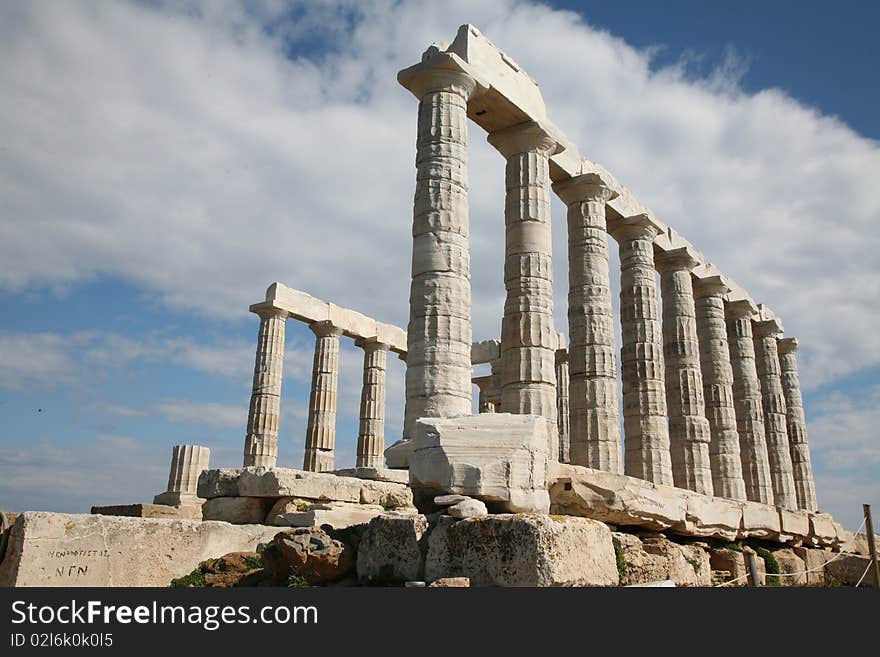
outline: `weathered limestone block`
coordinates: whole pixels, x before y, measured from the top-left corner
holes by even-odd
[[[328,321],[321,321],[308,325],[316,337],[308,420],[306,434],[303,470],[315,472],[324,472],[333,470],[336,428],[337,391],[339,364],[339,340],[343,333],[343,329]]]
[[[762,398],[768,455],[775,505],[788,509],[797,509],[798,505],[795,490],[791,457],[788,438],[785,400],[780,377],[781,372],[778,358],[777,339],[782,329],[777,320],[753,321],[757,372],[761,385]]]
[[[268,512],[275,502],[275,498],[247,497],[215,497],[206,501],[202,508],[203,519],[227,522],[234,524],[264,524]]]
[[[777,341],[781,372],[781,378],[786,406],[786,418],[795,489],[799,508],[808,511],[817,511],[817,504],[815,486],[810,456],[803,402],[799,379],[796,354],[798,343],[796,338],[784,338]]]
[[[796,554],[794,550],[790,548],[784,548],[771,551],[779,565],[780,575],[780,583],[784,586],[803,586],[807,584],[807,577],[805,573],[806,568],[804,560]]]
[[[286,497],[298,497],[315,500],[340,501],[359,503],[363,480],[338,476],[331,474],[279,468],[269,469],[258,467],[242,469],[239,481],[239,492],[240,496],[273,498]]]
[[[728,540],[735,540],[740,532],[743,514],[743,508],[740,502],[722,498],[700,495],[684,494],[686,502],[685,520],[673,526],[673,531],[684,535],[702,537],[711,537]]]
[[[719,275],[694,280],[693,287],[706,416],[710,425],[711,441],[709,447],[709,454],[712,473],[714,495],[742,501],[747,499],[743,476],[739,437],[737,429],[733,390],[733,371],[731,366],[724,307],[724,297],[730,290]]]
[[[663,347],[667,406],[669,418],[669,436],[674,486],[706,495],[713,495],[713,481],[709,453],[711,434],[709,422],[706,418],[703,385],[691,271],[700,262],[683,247],[655,254],[655,262],[660,273],[663,322]]]
[[[358,579],[365,584],[379,585],[388,584],[401,584],[407,581],[422,580],[425,572],[425,557],[422,542],[428,528],[427,519],[422,515],[383,514],[371,520],[358,545],[357,564]]]
[[[870,548],[868,542],[868,537],[866,533],[854,533],[848,532],[846,542],[847,551],[864,556],[870,556]],[[875,545],[879,551],[880,549],[880,535],[875,534]]]
[[[400,73],[399,79],[419,100],[416,166],[417,170],[413,217],[413,249],[409,323],[407,333],[406,397],[403,437],[412,438],[417,418],[469,415],[471,411],[471,345],[472,341],[467,170],[467,103],[477,86],[477,80],[457,69],[449,55],[438,54]]]
[[[733,389],[735,413],[740,443],[743,475],[748,500],[768,505],[774,503],[774,497],[767,448],[761,388],[756,369],[751,317],[756,312],[756,306],[749,300],[738,300],[726,304],[725,309],[730,357],[733,374]]]
[[[746,502],[742,504],[743,514],[743,523],[739,538],[755,538],[773,540],[778,539],[781,529],[781,523],[778,508],[753,502]]]
[[[360,419],[356,463],[359,468],[381,468],[383,463],[386,392],[386,374],[388,345],[375,338],[357,340],[355,344],[364,350],[363,380],[360,411]]]
[[[340,502],[311,503],[305,504],[301,502],[292,503],[280,508],[277,502],[266,519],[271,519],[269,524],[280,526],[307,527],[321,527],[328,524],[335,529],[340,529],[370,522],[373,518],[388,512],[382,506],[376,505],[355,504]]]
[[[806,540],[810,533],[810,527],[809,514],[805,511],[778,508],[780,519],[780,533],[779,540],[788,543],[799,544]]]
[[[746,586],[750,583],[747,577],[748,571],[744,553],[736,550],[723,548],[711,548],[709,551],[710,564],[713,571],[726,571],[728,574],[726,581],[738,580],[732,585],[739,586]]]
[[[610,233],[618,243],[620,256],[621,276],[620,309],[622,334],[621,358],[625,447],[625,474],[657,484],[670,486],[674,484],[671,463],[663,355],[662,334],[655,277],[653,241],[660,231],[655,223],[646,213],[624,218],[610,227]]]
[[[261,543],[267,543],[277,532],[277,528],[257,525],[232,525],[225,522],[123,517],[101,515],[25,512],[18,517],[10,535],[6,556],[0,566],[0,586],[94,586],[167,586],[172,579],[189,573],[202,561],[232,552],[252,551]]]
[[[397,441],[385,449],[384,452],[386,466],[390,469],[399,469],[406,470],[409,466],[409,460],[412,450],[412,439],[403,439]]]
[[[444,419],[423,418],[417,423],[412,455],[410,459],[410,486],[430,494],[457,493],[477,498],[500,510],[516,512],[548,512],[549,506],[547,487],[548,457],[547,421],[536,416],[501,413]]]
[[[806,585],[811,586],[826,586],[825,569],[825,564],[837,555],[825,550],[800,547],[794,547],[794,552],[799,558],[803,560],[806,572]]]
[[[359,503],[370,505],[379,505],[386,509],[413,509],[413,499],[412,490],[408,485],[388,482],[364,480],[361,486]]]
[[[615,473],[622,472],[620,460],[621,434],[618,400],[613,312],[611,300],[608,239],[605,208],[606,202],[618,196],[598,174],[589,173],[553,184],[553,189],[568,206],[569,291],[568,295],[569,355],[570,463]]]
[[[465,588],[470,587],[470,579],[467,577],[450,577],[448,578],[438,578],[431,582],[428,586],[430,588],[434,587],[439,588]]]
[[[146,518],[186,519],[197,520],[202,520],[202,509],[201,504],[194,505],[188,504],[177,506],[173,506],[162,504],[139,504],[92,506],[90,513],[99,515]]]
[[[686,499],[679,490],[669,487],[660,487],[640,479],[571,465],[558,466],[556,477],[550,489],[551,513],[555,514],[588,517],[615,525],[628,526],[638,526],[656,530],[668,529],[674,525],[684,525],[687,511]]]
[[[435,496],[433,501],[435,505],[442,507],[452,506],[465,501],[473,499],[467,496],[455,494],[449,494],[447,495],[443,495]]]
[[[834,547],[845,541],[845,534],[829,513],[810,513],[810,531],[805,544],[817,547]]]
[[[547,459],[558,461],[558,438],[555,357],[558,341],[553,319],[552,242],[551,234],[549,156],[562,149],[556,140],[536,122],[524,122],[489,134],[488,141],[506,158],[505,181],[506,192],[505,211],[505,255],[504,278],[506,292],[501,339],[502,379],[502,413],[542,416],[547,420]]]
[[[612,536],[617,539],[626,565],[622,585],[629,585],[666,580],[673,580],[677,586],[711,586],[711,567],[708,553],[696,545],[682,545],[671,541],[662,536],[650,537],[643,540],[630,534],[615,532]]]
[[[235,468],[222,468],[218,469],[204,470],[200,475],[198,480],[197,491],[198,497],[208,499],[216,497],[234,497],[239,496],[239,481],[242,470]]]
[[[425,577],[429,580],[445,577],[469,577],[472,586],[613,586],[619,583],[610,529],[602,523],[588,519],[538,515],[500,514],[439,524],[429,535]]]
[[[305,579],[311,585],[319,585],[341,580],[354,572],[354,557],[352,548],[342,542],[332,538],[320,528],[312,527],[301,527],[280,532],[275,527],[276,536],[262,553],[262,558],[266,574],[276,585],[286,585],[289,577],[295,575]]]
[[[829,560],[825,565],[825,576],[827,584],[838,585],[855,586],[862,577],[870,562],[870,557],[842,553],[833,560]],[[862,580],[861,587],[873,587],[874,583],[870,571]]]
[[[279,428],[280,409],[285,341],[285,328],[288,312],[278,307],[272,301],[252,306],[250,310],[261,316],[255,360],[252,393],[249,408],[243,466],[275,467],[277,460],[277,439]]]
[[[404,471],[380,467],[357,467],[353,468],[340,469],[333,471],[333,474],[340,476],[404,484],[408,484],[409,478],[408,473]]]
[[[446,513],[452,517],[457,519],[461,519],[487,515],[488,511],[486,505],[481,501],[474,499],[465,499],[447,508]]]

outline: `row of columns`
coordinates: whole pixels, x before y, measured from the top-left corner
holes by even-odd
[[[275,467],[277,462],[279,421],[285,333],[286,311],[267,305],[265,309],[255,309],[261,318],[244,454],[244,466]],[[306,471],[330,471],[334,469],[334,460],[340,339],[344,331],[329,321],[319,321],[308,325],[316,337],[303,466]],[[384,428],[388,345],[374,337],[357,339],[354,343],[364,351],[363,378],[360,406],[360,418],[356,462],[357,467],[381,468],[384,464]]]

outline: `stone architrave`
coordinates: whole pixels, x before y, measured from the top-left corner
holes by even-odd
[[[764,416],[760,383],[757,376],[751,318],[758,308],[749,299],[726,302],[725,311],[730,358],[733,375],[733,395],[737,429],[739,437],[743,476],[748,500],[768,505],[774,504],[774,498],[765,433]]]
[[[705,416],[705,407],[691,270],[700,263],[685,247],[655,254],[655,263],[660,274],[662,299],[665,376],[667,405],[669,417],[670,450],[675,486],[707,495],[713,495],[713,485],[709,451],[711,436],[710,425]]]
[[[613,225],[610,232],[619,245],[621,272],[620,306],[622,335],[621,357],[625,446],[625,474],[659,484],[673,486],[667,416],[661,324],[659,316],[653,246],[652,242],[658,233],[658,227],[645,213],[624,218]]]
[[[209,468],[210,451],[208,447],[196,445],[178,445],[173,447],[167,491],[154,497],[154,504],[161,504],[173,506],[190,503],[198,503],[197,489],[198,481],[201,472]]]
[[[384,464],[384,437],[386,394],[386,374],[388,345],[375,338],[357,340],[355,344],[364,350],[363,381],[360,410],[360,422],[357,448],[356,467],[371,468],[382,468]]]
[[[417,418],[462,416],[471,414],[471,345],[472,341],[467,168],[467,103],[477,86],[476,80],[462,71],[455,58],[442,52],[398,74],[398,80],[419,99],[416,190],[414,198],[412,276],[410,295],[410,314],[407,335],[406,399],[403,438],[411,438]]]
[[[316,341],[312,377],[312,385],[306,434],[303,470],[315,472],[323,472],[333,470],[336,424],[337,390],[339,362],[339,339],[344,331],[329,321],[312,322],[308,327],[316,334]]]
[[[605,204],[618,195],[596,174],[585,174],[553,185],[553,189],[568,206],[569,291],[568,296],[570,395],[570,463],[617,473],[621,472],[620,443],[621,439],[613,315],[610,286],[609,257]]]
[[[487,140],[506,158],[505,245],[504,279],[506,291],[501,340],[502,378],[502,413],[537,415],[546,418],[548,423],[548,456],[554,461],[558,459],[558,441],[555,356],[558,341],[553,319],[552,258],[552,239],[551,235],[549,157],[560,149],[555,139],[535,122],[527,122],[491,133]]]
[[[810,511],[817,511],[817,502],[809,449],[806,423],[797,366],[797,353],[798,342],[796,338],[782,338],[777,343],[781,372],[781,378],[786,404],[787,430],[792,463],[795,488],[799,509]]]
[[[567,464],[570,460],[570,385],[569,362],[569,351],[562,346],[556,350],[555,355],[557,386],[557,422],[559,438],[559,461]]]
[[[787,509],[798,509],[787,430],[786,404],[781,379],[781,373],[777,349],[777,338],[782,334],[782,329],[777,320],[753,321],[753,329],[756,357],[756,367],[761,386],[767,447],[775,505]]]
[[[269,303],[253,305],[250,309],[261,317],[256,353],[251,401],[250,402],[243,465],[274,467],[277,461],[279,424],[286,322],[289,313]]]
[[[733,394],[733,378],[724,312],[724,297],[730,290],[719,275],[695,280],[693,284],[706,416],[709,422],[711,434],[709,453],[712,474],[714,495],[742,501],[747,499],[743,473]]]

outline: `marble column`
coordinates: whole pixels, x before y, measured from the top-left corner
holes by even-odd
[[[713,485],[709,451],[711,436],[709,423],[705,416],[705,407],[691,270],[700,263],[685,247],[655,254],[655,264],[660,273],[662,302],[663,346],[666,394],[669,423],[670,452],[675,486],[706,495],[713,495]]]
[[[307,430],[306,434],[303,470],[320,472],[333,470],[336,427],[337,388],[339,364],[339,340],[344,331],[327,320],[313,323],[308,326],[316,334],[316,340]]]
[[[726,303],[725,310],[730,357],[733,375],[733,392],[735,413],[740,445],[743,475],[748,500],[770,505],[774,504],[774,495],[771,480],[760,383],[757,376],[751,318],[758,308],[750,301],[745,299]]]
[[[261,317],[255,361],[251,400],[250,400],[243,465],[249,466],[275,467],[278,453],[278,437],[285,337],[285,328],[288,312],[275,307],[268,303],[254,305],[250,309]]]
[[[756,357],[756,366],[761,388],[768,455],[775,505],[788,509],[798,509],[787,430],[786,404],[781,379],[781,373],[777,348],[777,338],[782,334],[782,329],[777,320],[753,321],[753,329]]]
[[[407,334],[406,400],[403,436],[411,439],[416,420],[421,417],[451,417],[471,414],[471,369],[470,354],[472,337],[467,188],[467,101],[475,89],[475,80],[454,67],[449,58],[437,57],[437,61],[427,62],[407,70],[405,84],[419,99],[416,188],[414,201],[412,275],[410,295],[410,315]]]
[[[568,243],[569,277],[568,307],[570,378],[570,463],[616,473],[621,472],[620,453],[621,434],[613,317],[610,286],[609,257],[605,204],[618,195],[598,175],[590,173],[554,184],[553,189],[568,206]]]
[[[558,454],[558,434],[556,404],[555,354],[557,339],[553,317],[549,158],[558,148],[557,142],[536,123],[527,122],[489,134],[488,141],[506,157],[505,247],[505,278],[506,298],[502,322],[501,353],[503,364],[502,387],[502,412],[538,415],[547,418],[549,439],[548,454],[555,461]]]
[[[818,509],[809,449],[807,432],[802,395],[799,380],[796,355],[798,344],[797,338],[782,338],[777,343],[781,372],[781,378],[786,405],[787,430],[793,470],[794,485],[799,509],[813,512]]]
[[[495,405],[493,398],[494,378],[490,375],[472,378],[473,383],[479,387],[478,409],[478,413],[496,413]]]
[[[559,461],[563,463],[570,463],[570,384],[569,361],[569,352],[564,346],[563,340],[555,353],[557,388],[557,421],[559,440]]]
[[[621,357],[625,446],[625,474],[663,485],[674,485],[671,465],[664,372],[661,323],[659,316],[653,246],[653,239],[658,235],[658,228],[646,214],[622,218],[611,226],[611,234],[618,243],[620,256],[621,274],[620,308],[622,336]]]
[[[733,393],[733,371],[731,365],[724,310],[724,297],[730,290],[719,275],[694,280],[693,286],[706,416],[710,426],[711,440],[709,449],[714,495],[742,501],[747,500],[742,464]]]
[[[386,373],[389,345],[381,342],[376,338],[360,338],[354,344],[364,350],[363,380],[360,409],[360,417],[356,461],[356,467],[373,468],[384,468],[384,435],[386,400]]]
[[[200,473],[209,468],[210,451],[208,447],[196,445],[178,445],[173,447],[172,458],[167,489],[166,491],[154,497],[154,503],[173,506],[177,506],[196,501],[198,480]]]

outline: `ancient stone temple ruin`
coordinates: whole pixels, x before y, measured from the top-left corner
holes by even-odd
[[[409,323],[404,330],[275,282],[252,310],[260,319],[242,468],[207,469],[208,452],[196,446],[176,446],[168,490],[146,506],[94,508],[95,518],[126,515],[161,523],[169,513],[185,519],[198,510],[204,527],[237,526],[239,533],[226,539],[229,549],[252,549],[257,538],[294,526],[304,531],[361,526],[356,558],[357,580],[368,584],[463,577],[485,585],[613,585],[659,579],[706,586],[715,570],[742,584],[743,553],[711,546],[707,541],[764,541],[793,574],[820,572],[853,546],[854,537],[818,509],[797,367],[797,339],[784,336],[781,318],[720,270],[601,166],[587,159],[549,118],[537,83],[473,26],[464,25],[451,44],[434,44],[397,79],[419,101]],[[467,168],[469,121],[476,123],[505,160],[505,299],[498,340],[472,341]],[[277,468],[286,321],[305,322],[316,337],[302,470]],[[335,470],[336,412],[341,339],[352,339],[364,354],[356,467]],[[567,205],[568,288],[567,327],[554,324],[550,195],[555,194]],[[388,437],[385,432],[386,370],[389,351],[407,364],[403,436]],[[6,559],[7,578],[26,583],[55,584],[51,574],[31,565],[13,573]],[[620,335],[616,335],[611,294],[612,275],[620,279]],[[187,552],[178,576],[206,556],[200,543]],[[12,540],[19,556],[27,551],[25,523]],[[609,271],[609,246],[619,249],[620,272]],[[492,374],[473,377],[473,366],[486,364]],[[479,388],[476,415],[471,390]]]

